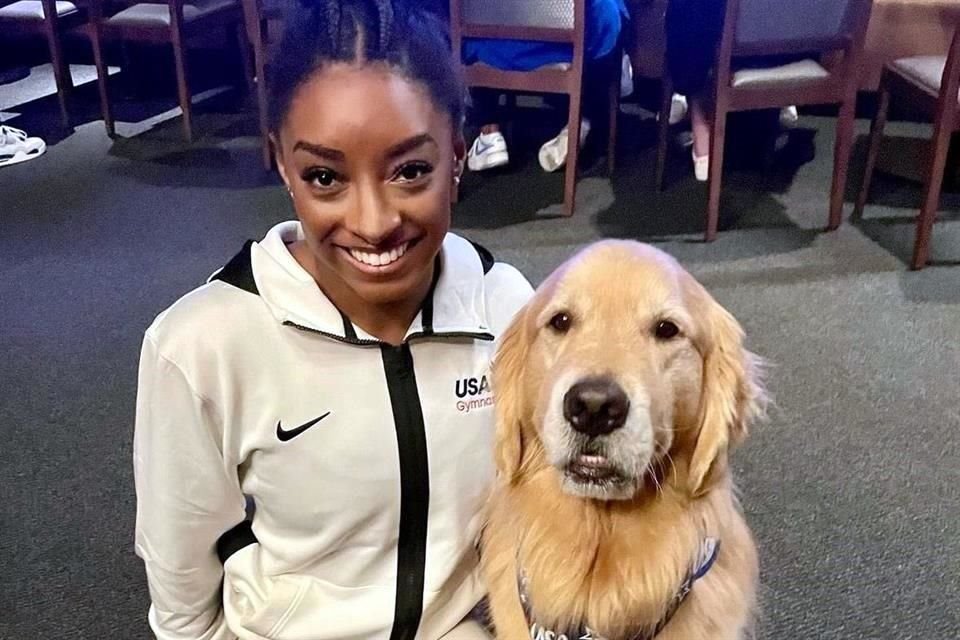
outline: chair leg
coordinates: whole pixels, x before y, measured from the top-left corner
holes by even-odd
[[[109,73],[103,51],[103,41],[99,16],[93,18],[88,28],[97,72],[97,81],[101,107],[101,112],[108,135],[112,137],[115,136],[115,128],[109,96]]]
[[[451,204],[455,204],[459,203],[460,199],[460,184],[459,180],[455,180],[451,188]]]
[[[568,217],[573,215],[575,209],[576,183],[580,146],[581,112],[582,88],[578,87],[570,97],[570,102],[568,124],[568,152],[566,160],[564,191],[564,215]]]
[[[616,151],[618,127],[618,119],[620,104],[620,81],[619,74],[612,74],[612,79],[608,89],[608,105],[609,109],[608,116],[608,134],[607,157],[607,165],[608,173],[612,175],[616,166]],[[619,73],[619,67],[617,69]]]
[[[869,145],[863,179],[853,214],[854,219],[862,218],[865,206],[868,201],[873,177],[883,138],[883,133],[887,120],[889,110],[890,96],[889,90],[884,83],[881,83],[877,112],[872,122]]]
[[[268,99],[266,86],[264,80],[258,80],[257,85],[258,113],[260,131],[262,140],[261,149],[263,164],[265,170],[270,171],[273,166],[273,157],[269,135],[268,106]],[[264,77],[260,74],[260,78]]]
[[[663,191],[665,186],[665,171],[669,140],[669,121],[673,90],[672,82],[664,75],[661,91],[661,101],[658,119],[658,139],[655,182],[658,191]]]
[[[720,199],[725,146],[725,135],[727,124],[727,108],[718,99],[711,128],[709,159],[708,188],[708,196],[705,237],[705,242],[711,242],[716,239],[719,223]]]
[[[253,77],[255,86],[258,114],[258,121],[261,138],[261,153],[263,166],[266,171],[271,171],[273,159],[269,139],[268,98],[265,75],[266,65],[265,43],[268,36],[268,21],[261,18],[256,0],[242,0],[242,5],[248,40],[252,43],[253,53]]]
[[[502,121],[506,121],[506,126],[502,128],[502,132],[509,145],[513,145],[515,138],[515,126],[518,108],[517,93],[509,91],[504,94],[504,105],[502,113]],[[500,98],[498,93],[492,103],[495,109],[493,113],[500,112],[499,102]]]
[[[929,260],[930,244],[933,226],[939,208],[942,186],[948,153],[952,136],[952,129],[946,122],[938,121],[935,126],[935,131],[931,146],[924,189],[924,195],[922,207],[917,220],[915,243],[911,265],[911,269],[916,270],[922,269]],[[952,123],[955,118],[951,112],[941,119]]]
[[[257,81],[256,85],[259,125],[262,141],[262,157],[264,168],[268,171],[272,168],[273,158],[269,139],[268,100],[268,95],[265,75],[266,71],[265,54],[262,40],[258,39],[255,43],[254,49]]]
[[[191,95],[188,80],[185,46],[184,39],[181,31],[176,26],[171,30],[172,36],[172,42],[174,53],[179,102],[183,116],[183,125],[185,140],[190,144],[193,140],[192,114]]]
[[[854,93],[842,104],[838,121],[835,145],[834,173],[830,201],[830,209],[827,230],[831,231],[836,229],[841,225],[843,218],[843,210],[847,176],[849,167],[849,161],[853,143],[855,122],[856,94]]]
[[[54,72],[61,117],[64,127],[70,127],[70,122],[67,99],[69,90],[73,88],[72,76],[63,51],[58,21],[55,8],[47,14],[47,7],[55,3],[45,3],[45,15],[44,26]]]
[[[240,59],[242,76],[248,92],[253,93],[255,89],[254,82],[255,68],[251,57],[250,44],[247,32],[246,25],[242,21],[237,23],[233,29],[229,32],[231,39],[235,40],[236,45]]]

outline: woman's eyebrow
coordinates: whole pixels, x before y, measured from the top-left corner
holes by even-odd
[[[423,133],[411,137],[392,146],[387,150],[386,157],[389,159],[394,159],[417,149],[425,145],[430,144],[437,146],[435,139],[428,133]]]
[[[323,144],[312,143],[301,140],[295,144],[293,151],[304,150],[320,158],[332,161],[343,161],[346,155],[342,151],[322,145]]]

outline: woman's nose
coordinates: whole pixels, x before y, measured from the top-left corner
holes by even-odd
[[[346,225],[349,230],[372,246],[380,246],[398,232],[402,222],[399,209],[392,204],[382,185],[366,181],[357,185],[357,192],[356,205],[346,221]]]

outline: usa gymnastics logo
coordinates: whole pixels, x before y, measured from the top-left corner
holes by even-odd
[[[468,414],[473,411],[493,406],[493,397],[487,375],[484,375],[479,378],[473,377],[457,380],[455,386],[455,394],[458,399],[456,405],[458,411],[465,414]]]

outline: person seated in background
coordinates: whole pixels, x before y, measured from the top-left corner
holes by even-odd
[[[624,22],[628,15],[624,0],[586,0],[586,60],[583,114],[580,142],[584,144],[591,127],[591,120],[595,114],[604,112],[607,94],[602,74],[595,70],[603,65],[599,62],[614,54]],[[482,63],[502,70],[527,71],[554,64],[570,63],[573,49],[566,44],[497,39],[473,38],[465,40],[462,55],[465,64]],[[502,166],[509,163],[507,143],[499,127],[492,119],[499,95],[497,91],[480,89],[472,92],[472,120],[482,123],[480,132],[468,151],[467,165],[471,171],[480,171]],[[558,135],[543,144],[537,156],[544,171],[555,171],[566,163],[568,136],[565,126]]]
[[[700,181],[708,180],[712,108],[710,101],[712,75],[717,53],[717,47],[722,34],[725,9],[725,0],[670,0],[665,17],[666,45],[666,66],[676,92],[671,105],[670,118],[671,124],[679,122],[686,116],[690,117],[692,136],[692,157],[696,179]],[[786,107],[780,112],[780,124],[787,127],[797,124],[798,115],[796,107]],[[767,63],[777,63],[768,59]]]

